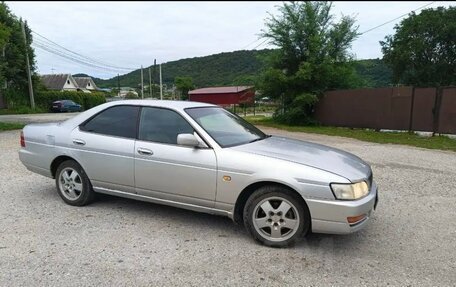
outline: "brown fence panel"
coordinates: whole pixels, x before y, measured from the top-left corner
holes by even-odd
[[[412,87],[400,87],[396,88],[360,89],[352,90],[348,90],[328,91],[322,98],[316,108],[316,119],[324,125],[338,126],[360,128],[391,129],[408,129],[410,118],[410,111]]]
[[[413,87],[400,87],[398,88],[392,88],[391,93],[389,97],[386,95],[390,102],[389,104],[385,109],[385,116],[379,124],[378,122],[378,128],[386,129],[399,130],[408,130],[410,121],[411,106]]]
[[[412,126],[412,130],[417,131],[433,131],[433,111],[435,103],[436,92],[436,88],[416,88],[415,91],[413,110]]]
[[[323,96],[316,108],[316,119],[324,125],[339,126],[363,128],[366,127],[376,127],[378,121],[382,116],[383,109],[375,108],[381,106],[382,108],[385,104],[385,98],[382,92],[373,90],[369,92],[365,89],[359,89],[357,90],[349,90],[329,91]],[[367,114],[371,115],[369,117],[365,116]]]
[[[443,89],[442,99],[440,109],[438,124],[438,133],[456,134],[456,87],[449,87]]]

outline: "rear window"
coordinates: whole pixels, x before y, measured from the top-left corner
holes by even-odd
[[[136,138],[137,122],[138,117],[139,107],[135,106],[116,106],[107,109],[101,112],[84,124],[80,126],[80,129],[87,132],[91,132],[106,135],[122,137],[129,138]]]

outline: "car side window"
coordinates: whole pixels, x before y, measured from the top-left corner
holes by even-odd
[[[97,133],[107,135],[123,137],[130,138],[136,138],[137,122],[138,115],[139,111],[139,107],[135,106],[116,106],[107,109],[98,114],[80,127],[80,129],[84,131]]]
[[[141,111],[139,131],[139,139],[142,140],[168,144],[177,144],[177,138],[178,134],[185,133],[193,134],[194,130],[190,124],[180,115],[176,112],[168,109],[148,107],[143,107]]]

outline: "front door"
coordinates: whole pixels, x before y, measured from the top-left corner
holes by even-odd
[[[192,126],[177,112],[169,109],[150,107],[143,107],[141,111],[138,138],[135,145],[135,178],[136,192],[141,195],[208,207],[214,207],[216,191],[216,159],[214,151],[210,148],[196,148],[177,145],[177,135],[181,133],[194,133]]]

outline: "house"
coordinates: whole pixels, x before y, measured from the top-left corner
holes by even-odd
[[[122,88],[118,94],[118,96],[123,98],[129,93],[131,93],[135,95],[136,96],[138,96],[138,93],[133,89],[126,89],[122,90]]]
[[[192,101],[202,102],[215,104],[224,106],[233,104],[250,103],[254,102],[255,95],[254,86],[228,86],[226,87],[211,87],[198,89],[189,91],[189,100]]]
[[[41,75],[41,80],[43,84],[46,88],[50,90],[67,91],[75,91],[80,90],[80,89],[77,83],[71,74],[49,74],[45,75]]]
[[[80,89],[85,90],[94,91],[98,90],[98,88],[95,83],[91,77],[73,77]]]

